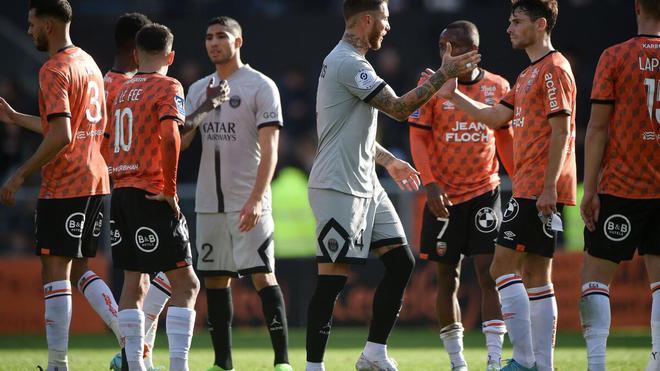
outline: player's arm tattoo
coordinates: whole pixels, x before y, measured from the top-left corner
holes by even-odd
[[[417,109],[431,98],[444,83],[447,79],[445,72],[440,69],[430,77],[425,82],[401,97],[397,97],[395,93],[391,87],[387,86],[372,98],[368,103],[375,108],[393,118],[399,121],[404,121]]]
[[[375,148],[376,146],[375,162],[380,165],[384,167],[386,167],[394,160],[396,160],[396,157],[390,152],[378,143],[376,141]]]

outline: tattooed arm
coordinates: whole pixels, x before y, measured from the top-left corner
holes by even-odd
[[[375,162],[379,165],[386,167],[394,160],[396,160],[396,158],[393,154],[376,142],[376,147]]]
[[[368,102],[372,106],[382,112],[399,121],[403,121],[407,119],[409,115],[426,102],[440,89],[447,80],[457,77],[460,74],[471,71],[477,64],[480,60],[480,56],[475,50],[458,56],[452,57],[450,44],[446,46],[442,66],[422,84],[400,97],[396,95],[392,88],[386,86]]]
[[[390,175],[402,190],[418,190],[421,183],[419,176],[419,172],[412,167],[408,162],[399,159],[379,144],[376,141],[376,147],[375,162],[380,165],[386,168]]]

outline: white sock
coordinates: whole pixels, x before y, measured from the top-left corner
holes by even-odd
[[[92,271],[88,270],[82,275],[77,284],[78,289],[85,297],[95,311],[114,333],[119,342],[121,338],[117,317],[118,309],[117,304],[111,291],[104,281]]]
[[[53,370],[56,368],[60,370],[67,370],[68,365],[67,352],[68,348],[69,330],[71,319],[72,308],[71,285],[70,280],[63,280],[47,283],[44,287],[45,311],[46,332],[48,348],[48,370]]]
[[[144,329],[144,313],[138,309],[123,309],[118,314],[119,325],[124,342],[124,348],[129,368],[130,371],[138,370],[143,371],[147,371],[143,361]]]
[[[441,328],[439,335],[448,354],[451,362],[452,367],[463,366],[467,365],[467,364],[463,355],[463,327],[460,321]]]
[[[527,292],[530,302],[530,316],[532,336],[534,355],[537,367],[539,371],[553,371],[553,356],[555,344],[556,332],[556,328],[558,312],[556,300],[552,283],[547,285],[528,289]]]
[[[521,277],[515,274],[508,274],[496,278],[496,284],[500,298],[503,318],[505,322],[509,337],[514,349],[512,358],[523,366],[531,368],[535,363],[532,341],[530,315],[530,306],[528,296],[522,281]]]
[[[326,369],[324,367],[324,363],[322,362],[319,363],[311,362],[308,361],[306,364],[306,370],[311,370],[316,371],[320,369],[322,370]]]
[[[165,306],[171,295],[171,289],[169,281],[164,273],[160,272],[152,280],[143,304],[143,309],[145,316],[145,343],[149,349],[148,354],[144,361],[147,368],[154,368],[152,359],[158,321],[159,316]]]
[[[651,284],[652,298],[651,324],[652,344],[652,352],[655,359],[660,359],[660,281]]]
[[[372,359],[387,358],[387,344],[381,344],[367,341],[364,348],[363,353],[367,358]]]
[[[496,320],[483,321],[482,326],[482,331],[486,338],[486,342],[488,353],[488,358],[487,363],[495,362],[500,365],[501,361],[502,347],[505,332],[506,334],[506,326],[503,320],[494,319]]]
[[[195,319],[195,313],[194,309],[178,307],[169,307],[166,320],[166,330],[169,344],[170,364],[170,371],[188,371],[188,354],[190,347]]]
[[[588,369],[591,371],[604,371],[606,364],[606,344],[611,322],[611,315],[609,293],[609,289],[607,285],[597,282],[588,282],[582,286],[582,296],[580,300],[580,317],[583,335],[587,348],[587,353]]]

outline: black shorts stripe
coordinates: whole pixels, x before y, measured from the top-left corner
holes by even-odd
[[[197,270],[197,272],[200,276],[209,277],[219,277],[223,276],[235,278],[239,278],[240,277],[238,273],[238,272],[229,271],[225,270]]]
[[[524,282],[521,280],[516,280],[509,282],[502,286],[497,288],[498,290],[499,291],[500,291],[505,288],[515,284],[521,284]]]
[[[392,238],[384,239],[372,242],[370,246],[370,250],[376,249],[381,247],[388,246],[405,245],[406,243],[405,239],[402,237],[394,237],[396,238]]]
[[[370,103],[368,102],[379,93],[387,84],[383,81],[366,97],[362,100],[366,103]]]
[[[271,269],[267,266],[259,266],[261,267],[256,267],[245,269],[239,269],[238,273],[242,276],[245,276],[257,273],[272,273]]]
[[[540,300],[553,297],[555,296],[553,292],[552,294],[549,294],[537,297],[531,298],[530,296],[529,300],[532,301]]]
[[[216,184],[217,204],[217,208],[218,208],[217,212],[220,213],[224,212],[225,208],[224,201],[224,197],[221,184],[221,159],[220,148],[215,148],[215,168]]]

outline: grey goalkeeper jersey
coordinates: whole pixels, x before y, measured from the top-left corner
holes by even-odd
[[[199,127],[202,143],[202,151],[196,190],[195,212],[202,213],[235,212],[240,211],[253,189],[256,181],[258,167],[261,157],[261,151],[258,142],[258,128],[270,125],[282,126],[283,122],[279,91],[274,82],[263,74],[253,69],[249,65],[245,65],[227,78],[230,89],[230,99],[208,114]],[[216,72],[201,79],[190,86],[186,99],[186,112],[193,113],[206,99],[206,88],[213,76],[216,86],[221,79]],[[263,211],[269,211],[271,207],[271,194],[269,186],[262,200]]]
[[[309,180],[309,188],[331,189],[361,197],[372,197],[377,180],[375,170],[375,144],[378,111],[366,103],[387,85],[375,72],[370,63],[352,46],[342,40],[325,58],[319,79],[316,102],[318,146]]]

